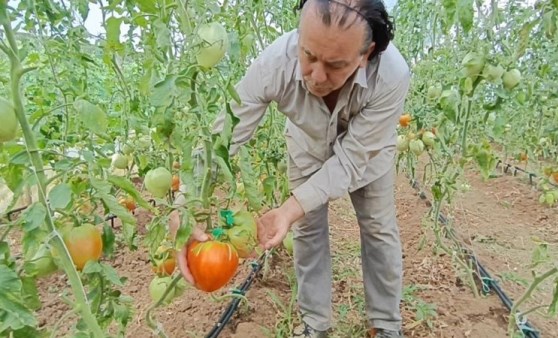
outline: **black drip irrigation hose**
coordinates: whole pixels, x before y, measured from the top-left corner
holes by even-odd
[[[241,297],[237,297],[229,303],[227,308],[222,314],[220,318],[209,333],[207,334],[205,338],[214,338],[218,337],[226,325],[230,320],[236,311],[242,299]],[[250,287],[252,283],[258,274],[261,270],[269,254],[268,250],[261,255],[257,261],[252,262],[252,270],[240,287],[239,289],[236,289],[231,292],[234,295],[244,296],[246,292]]]
[[[482,265],[476,256],[472,251],[462,247],[463,251],[478,269],[478,272],[484,293],[488,293],[492,289],[498,296],[507,309],[511,311],[513,305],[512,301],[500,287],[495,279],[493,279],[486,269]],[[515,316],[517,321],[519,321],[516,325],[527,338],[540,338],[539,331],[532,326],[529,321],[523,319],[523,317],[519,311]],[[411,179],[411,186],[418,192],[421,199],[425,200],[429,203],[431,203],[427,198],[425,193],[421,190],[419,182],[415,179]],[[447,226],[449,225],[448,218],[446,217],[440,212],[438,219],[443,225]],[[455,229],[447,227],[447,229],[454,238],[458,238]]]
[[[498,161],[495,167],[496,167],[497,169],[500,164],[504,167],[504,173],[508,173],[508,172],[512,167],[513,169],[513,176],[517,176],[517,172],[521,172],[527,175],[528,175],[530,184],[533,185],[534,183],[534,178],[538,178],[538,175],[534,173],[526,171],[526,170],[515,165],[512,165],[508,163],[504,163],[502,160],[498,160]],[[558,185],[551,182],[548,182],[549,185],[558,188]]]

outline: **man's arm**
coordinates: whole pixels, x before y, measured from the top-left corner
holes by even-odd
[[[334,145],[334,153],[314,175],[303,184],[294,189],[293,193],[305,213],[327,202],[341,197],[349,191],[356,190],[370,161],[375,159],[385,147],[394,145],[394,134],[399,117],[403,111],[405,99],[408,91],[410,79],[409,73],[406,72],[399,81],[389,87],[382,83],[378,84],[378,93],[373,95],[368,103],[359,114],[355,115],[349,123],[347,132],[342,136],[338,137]]]

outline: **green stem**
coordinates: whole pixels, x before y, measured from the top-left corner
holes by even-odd
[[[8,22],[2,25],[11,49],[9,56],[11,68],[10,72],[11,78],[11,84],[12,98],[17,118],[20,124],[23,133],[28,154],[34,167],[34,171],[38,183],[39,201],[47,209],[46,224],[49,230],[55,234],[53,241],[53,245],[60,255],[62,265],[67,275],[76,299],[76,305],[84,320],[94,336],[100,338],[105,336],[96,319],[91,312],[85,291],[68,251],[61,236],[56,229],[52,217],[52,213],[46,199],[46,176],[38,146],[30,125],[26,117],[19,86],[21,78],[26,71],[22,66],[18,56],[18,48],[14,33],[12,29],[11,24]],[[0,6],[3,13],[0,13],[0,17],[7,16],[7,12],[6,7]]]
[[[515,318],[516,313],[518,312],[518,308],[527,300],[531,298],[532,294],[542,282],[549,278],[558,272],[558,267],[554,267],[549,270],[543,274],[539,276],[534,278],[534,279],[528,288],[525,292],[519,299],[519,300],[514,303],[510,311],[508,331],[509,336],[512,338],[515,330],[514,327],[516,323]]]
[[[470,116],[471,110],[471,97],[467,96],[466,112],[464,126],[463,125],[461,144],[462,150],[462,156],[466,157],[467,153],[466,145],[467,143],[467,133],[469,125]]]
[[[212,144],[210,140],[205,140],[204,143],[205,160],[204,171],[204,176],[201,191],[201,198],[203,205],[204,209],[208,209],[210,207],[209,194],[211,181],[212,167]]]

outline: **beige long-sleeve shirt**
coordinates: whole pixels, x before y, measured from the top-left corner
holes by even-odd
[[[240,105],[233,102],[231,106],[233,112],[240,120],[233,133],[230,152],[234,155],[240,146],[249,141],[271,102],[277,102],[278,110],[287,116],[287,123],[285,132],[287,148],[290,156],[302,175],[311,177],[292,192],[306,213],[327,202],[341,197],[364,186],[385,174],[393,165],[397,135],[396,128],[399,117],[402,113],[410,79],[409,67],[395,46],[390,44],[386,50],[368,64],[367,68],[360,68],[341,91],[334,111],[330,112],[323,99],[313,95],[305,88],[297,56],[298,31],[294,30],[283,35],[264,50],[248,69],[245,75],[235,87],[242,101]],[[215,129],[222,128],[223,120],[222,116],[216,120]]]

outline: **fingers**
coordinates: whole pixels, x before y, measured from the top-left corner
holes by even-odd
[[[190,271],[188,267],[187,258],[187,251],[188,243],[181,250],[178,256],[178,265],[181,272],[184,278],[191,284],[195,284],[194,278]],[[192,234],[190,238],[189,243],[193,240],[197,241],[202,242],[209,240],[209,236],[201,229],[197,227],[194,227]]]
[[[207,233],[206,233],[201,229],[197,227],[194,227],[191,237],[191,239],[196,240],[200,242],[203,242],[209,240],[209,237]]]
[[[178,210],[175,210],[170,213],[169,218],[169,232],[172,238],[174,239],[176,235],[178,229],[180,225],[180,216]]]
[[[178,256],[178,265],[181,272],[184,278],[191,284],[195,284],[194,278],[193,277],[188,267],[187,261],[186,256],[187,258],[187,246],[184,246],[180,252]]]
[[[277,246],[282,243],[283,240],[286,236],[287,232],[279,231],[277,231],[272,238],[267,241],[264,245],[264,249],[266,249],[267,250]]]

